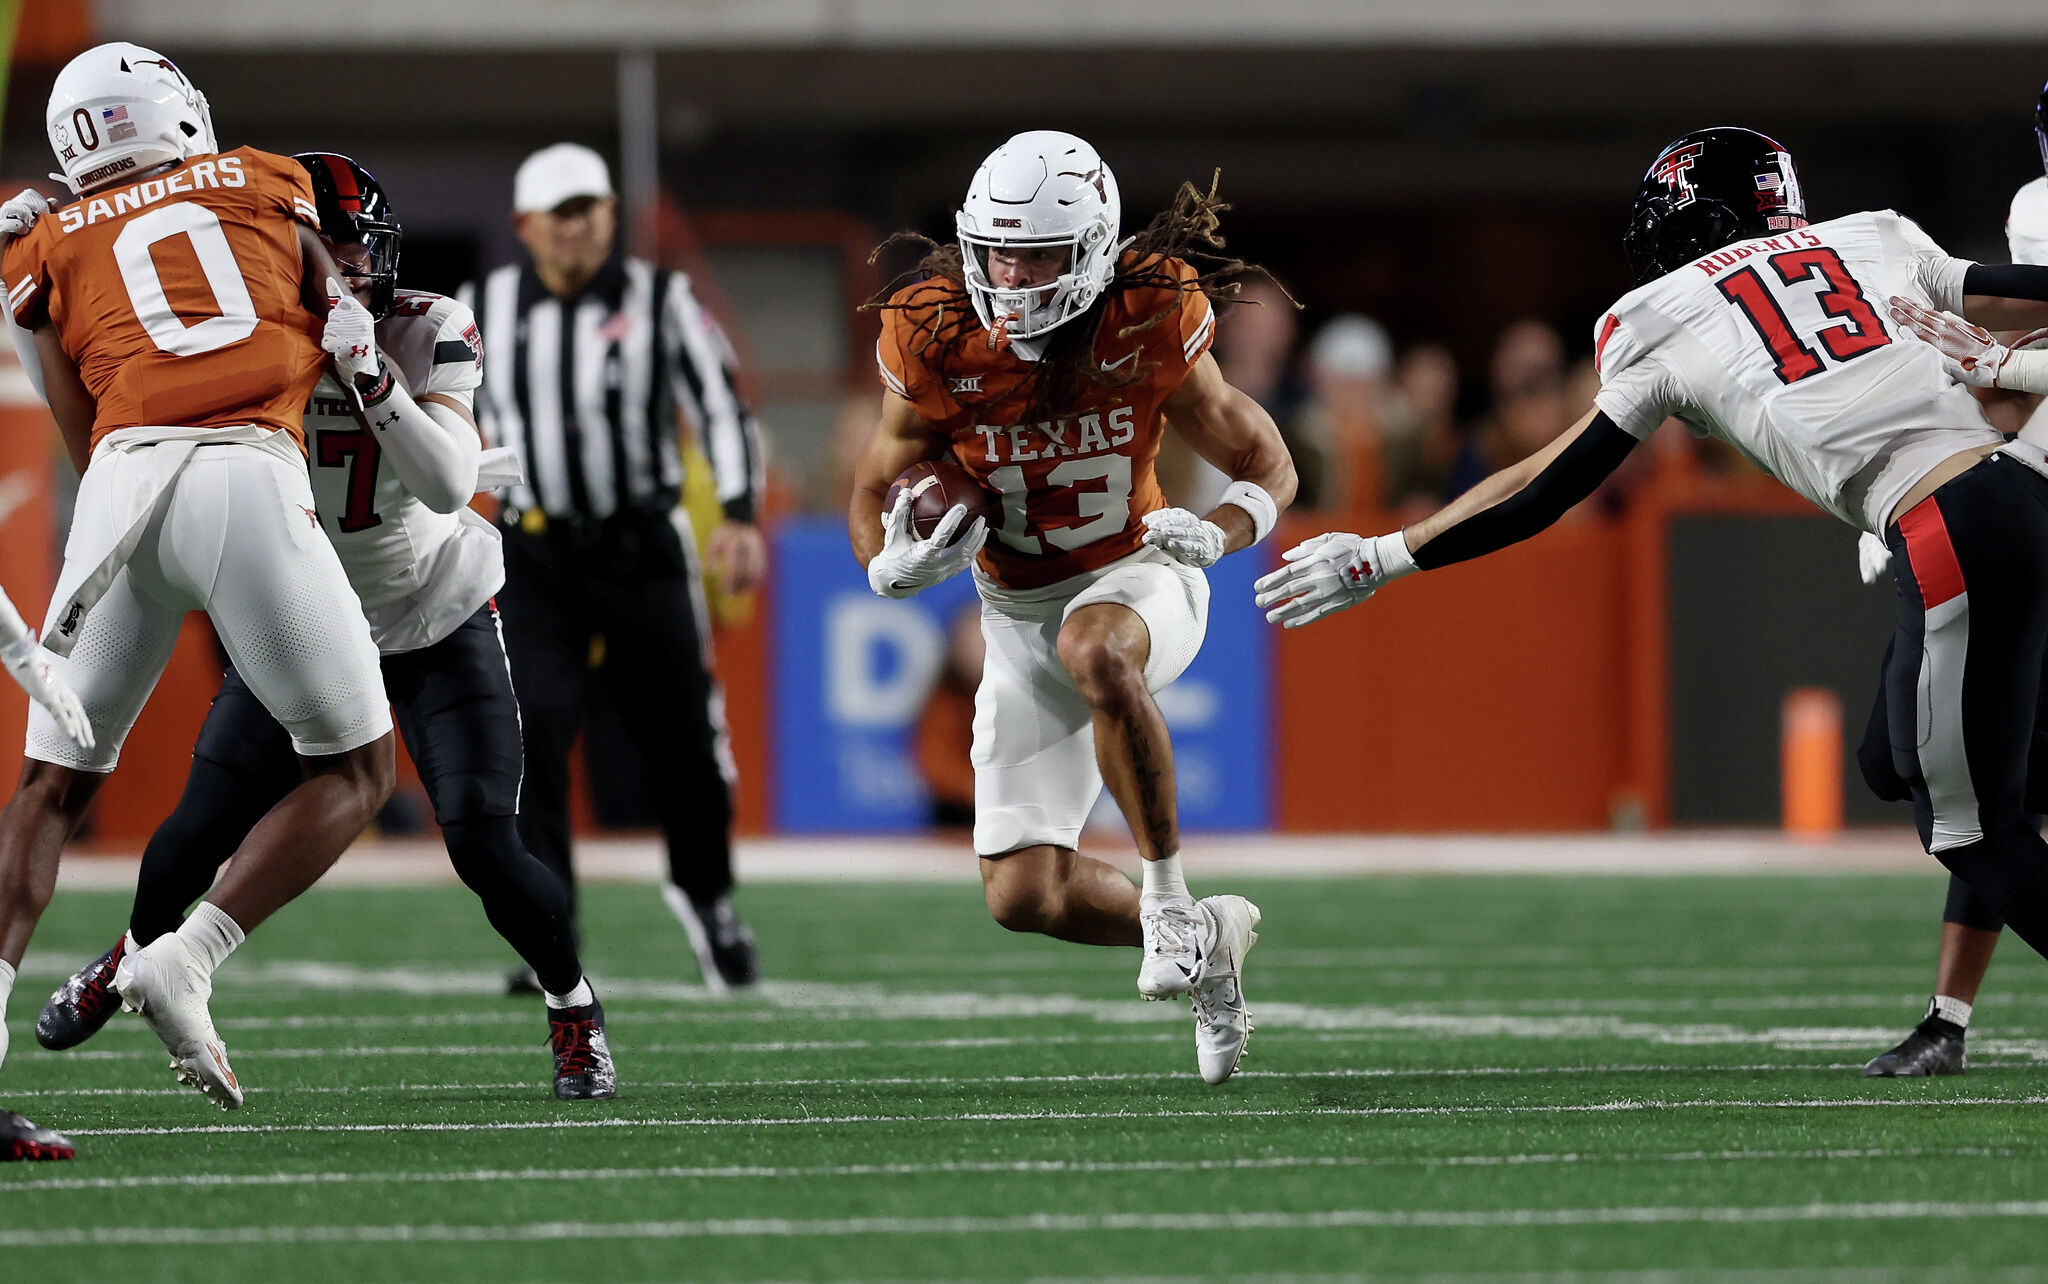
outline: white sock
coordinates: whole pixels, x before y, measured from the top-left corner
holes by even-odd
[[[1158,897],[1176,900],[1188,899],[1190,895],[1184,880],[1178,853],[1161,859],[1143,861],[1142,888],[1141,895],[1145,897]]]
[[[124,946],[124,955],[132,956],[142,948],[141,944],[134,936],[132,930],[123,932]]]
[[[1937,995],[1932,998],[1928,1015],[1947,1021],[1967,1030],[1973,1008],[1972,1004],[1946,995]]]
[[[559,995],[549,992],[544,992],[545,1005],[551,1009],[566,1009],[584,1006],[594,1002],[594,994],[586,978],[579,978],[577,985],[565,995]]]
[[[5,1021],[7,1004],[16,975],[15,966],[0,960],[0,1062],[4,1062],[8,1045]]]
[[[211,903],[202,901],[192,912],[176,933],[201,962],[208,975],[212,974],[231,952],[245,940],[245,934],[230,916]]]

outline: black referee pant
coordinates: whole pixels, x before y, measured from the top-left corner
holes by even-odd
[[[2048,478],[2001,452],[1947,483],[1886,530],[1899,597],[1898,622],[1887,654],[1883,696],[1859,758],[1866,778],[1880,797],[1910,797],[1923,845],[1974,893],[1975,905],[1950,907],[1986,922],[2000,917],[2036,950],[2048,955],[2048,845],[2029,819],[2048,802],[2048,738],[2043,737],[2042,697],[2048,690]],[[1879,723],[1890,753],[1878,750]]]
[[[596,523],[550,521],[539,531],[503,524],[507,581],[498,598],[523,719],[526,771],[519,826],[529,848],[574,890],[569,805],[570,754],[597,682],[615,706],[645,772],[646,797],[665,836],[672,882],[693,901],[708,902],[732,888],[730,833],[733,806],[723,728],[700,629],[703,606],[692,550],[674,509],[626,512]],[[602,664],[591,668],[593,644],[603,638]]]

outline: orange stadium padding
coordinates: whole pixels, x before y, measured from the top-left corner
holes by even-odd
[[[1400,582],[1368,605],[1309,628],[1284,632],[1277,641],[1278,760],[1275,783],[1279,827],[1289,830],[1550,830],[1606,828],[1625,778],[1624,542],[1610,523],[1576,519],[1496,556]],[[1273,541],[1282,548],[1323,528],[1290,518]],[[1388,529],[1392,522],[1353,529]]]
[[[0,404],[0,583],[30,626],[40,629],[54,586],[58,554],[52,509],[56,440],[53,426],[41,405]],[[26,721],[27,697],[13,682],[0,679],[0,758],[0,794],[12,793],[14,762],[6,761],[19,753]],[[25,377],[20,377],[24,397],[34,397]]]

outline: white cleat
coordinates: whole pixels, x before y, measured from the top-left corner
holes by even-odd
[[[1136,987],[1143,998],[1155,1001],[1175,998],[1187,993],[1204,971],[1201,947],[1202,917],[1196,903],[1188,899],[1170,900],[1145,896],[1141,900],[1141,925],[1144,952]]]
[[[1196,1022],[1198,1062],[1203,1079],[1213,1085],[1224,1083],[1235,1074],[1253,1029],[1240,980],[1244,956],[1257,940],[1261,911],[1241,896],[1223,895],[1203,899],[1198,905],[1212,926],[1202,974],[1189,991]]]
[[[117,968],[114,984],[126,1009],[139,1013],[171,1053],[171,1066],[180,1082],[195,1087],[224,1111],[239,1108],[245,1100],[207,1007],[211,992],[211,979],[192,956],[189,947],[174,934],[166,934],[139,951],[125,955]]]

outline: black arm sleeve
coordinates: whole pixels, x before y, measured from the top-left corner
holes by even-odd
[[[1597,413],[1585,431],[1519,491],[1447,529],[1413,553],[1417,567],[1433,569],[1483,556],[1542,532],[1593,492],[1614,472],[1639,442],[1602,413]]]
[[[1964,280],[1964,294],[2048,302],[2048,266],[1978,263],[1968,267]]]

